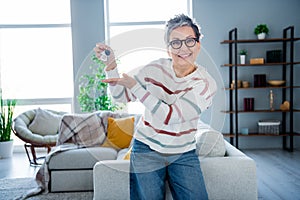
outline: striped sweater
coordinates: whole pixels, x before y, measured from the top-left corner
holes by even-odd
[[[193,73],[181,78],[177,78],[173,69],[171,59],[159,59],[143,67],[134,77],[137,83],[133,88],[129,89],[119,85],[109,85],[110,92],[115,100],[119,102],[126,102],[139,100],[145,107],[144,123],[139,126],[135,134],[136,139],[148,145],[153,149],[161,153],[171,154],[187,152],[196,148],[195,141],[195,135],[200,114],[211,105],[213,97],[217,89],[216,84],[214,80],[203,67],[199,66]],[[107,72],[107,78],[120,77],[116,67],[115,69]]]

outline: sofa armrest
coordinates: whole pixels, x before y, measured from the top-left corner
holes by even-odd
[[[223,199],[240,200],[238,199],[257,200],[257,190],[256,167],[255,162],[250,158],[246,156],[227,156],[225,157],[208,157],[200,160],[205,183],[208,193],[209,199],[219,200]]]
[[[229,141],[224,140],[225,144],[226,151],[225,156],[231,157],[234,156],[236,156],[234,157],[238,156],[236,157],[247,156],[239,150],[228,142]]]
[[[94,192],[94,200],[101,199],[101,200],[108,199],[106,200],[119,199],[129,199],[129,173],[130,167],[129,160],[104,160],[96,163],[93,170]]]

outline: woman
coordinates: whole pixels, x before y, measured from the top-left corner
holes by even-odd
[[[136,132],[130,159],[130,198],[138,200],[143,199],[147,200],[152,199],[164,199],[165,191],[165,184],[167,180],[174,200],[175,199],[206,199],[208,198],[200,166],[199,160],[195,152],[195,134],[197,131],[197,124],[201,113],[211,105],[213,97],[216,91],[216,84],[214,80],[207,72],[204,68],[195,64],[196,59],[200,51],[201,42],[200,44],[201,34],[198,25],[187,16],[182,14],[176,16],[168,21],[165,28],[165,38],[169,59],[158,59],[145,66],[133,77],[126,74],[119,78],[114,55],[110,47],[103,44],[97,44],[94,50],[99,59],[102,53],[108,50],[111,52],[106,62],[106,68],[107,78],[103,82],[110,83],[109,87],[112,95],[115,100],[123,102],[128,102],[138,99],[145,107],[144,124],[138,127]]]

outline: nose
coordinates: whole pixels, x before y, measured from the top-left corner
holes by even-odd
[[[189,47],[184,43],[186,42],[181,42],[183,43],[179,50],[183,50],[186,51],[186,50],[190,51],[190,47]]]

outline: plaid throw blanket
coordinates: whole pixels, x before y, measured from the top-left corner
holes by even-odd
[[[45,161],[38,171],[36,175],[36,181],[39,187],[30,191],[24,196],[21,198],[26,198],[31,196],[36,195],[42,192],[47,193],[49,192],[48,183],[49,185],[50,179],[48,165],[50,160],[52,156],[62,152],[74,149],[96,146],[100,146],[104,141],[106,136],[107,130],[108,117],[116,118],[120,118],[130,116],[129,114],[123,113],[117,113],[109,111],[99,111],[94,113],[84,114],[65,114],[62,119],[61,123],[56,147],[52,149],[50,153],[46,156]]]
[[[101,117],[101,113],[95,113],[91,114],[72,114],[64,115],[62,119],[58,138],[57,145],[62,145],[65,143],[72,143],[76,145],[85,147],[99,145],[104,141],[105,137],[105,126],[102,118]]]

